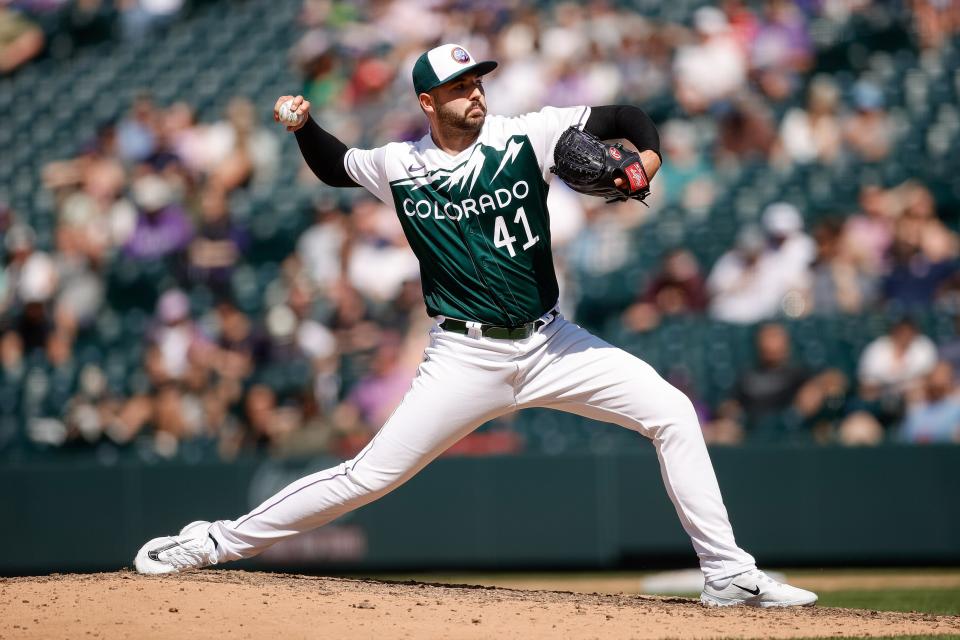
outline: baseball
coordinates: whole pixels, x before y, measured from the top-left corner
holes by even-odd
[[[279,119],[285,124],[289,126],[295,126],[300,124],[304,120],[304,115],[295,112],[292,107],[293,99],[288,99],[279,107]]]

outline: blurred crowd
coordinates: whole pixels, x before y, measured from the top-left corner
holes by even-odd
[[[41,178],[56,202],[55,236],[44,243],[30,225],[30,212],[0,207],[4,262],[0,281],[0,405],[15,406],[8,389],[26,389],[17,410],[27,412],[29,441],[46,446],[134,445],[164,457],[196,445],[228,458],[256,448],[292,453],[328,451],[345,456],[363,446],[399,402],[417,368],[430,322],[423,309],[417,265],[393,211],[354,189],[341,194],[320,188],[266,282],[256,278],[257,216],[235,216],[236,195],[275,181],[283,147],[294,141],[268,122],[274,95],[257,102],[235,97],[218,121],[201,121],[189,100],[159,105],[145,89],[122,118],[106,123],[72,155],[47,165]],[[552,230],[566,313],[576,313],[580,272],[612,272],[634,252],[632,232],[670,207],[703,212],[716,202],[728,177],[753,162],[780,168],[886,162],[896,151],[898,130],[879,82],[867,72],[846,87],[815,69],[828,34],[855,20],[900,19],[918,51],[938,51],[960,32],[960,9],[952,3],[916,0],[891,3],[867,0],[726,0],[671,19],[656,19],[614,4],[378,0],[362,3],[305,0],[299,15],[304,31],[289,55],[316,118],[351,146],[420,138],[426,127],[410,87],[409,71],[417,55],[439,41],[460,42],[477,56],[501,61],[485,85],[492,113],[511,115],[550,106],[628,102],[647,108],[659,123],[665,156],[648,209],[627,204],[612,208],[556,185],[551,191]],[[866,182],[856,202],[838,202],[836,214],[816,220],[787,200],[758,207],[756,221],[741,225],[734,243],[710,266],[688,248],[668,248],[659,265],[636,284],[636,297],[620,316],[624,330],[644,334],[678,317],[701,316],[732,324],[756,325],[756,363],[744,363],[729,398],[700,412],[710,442],[731,443],[801,431],[819,442],[960,442],[960,396],[954,373],[960,364],[960,338],[936,345],[911,317],[935,306],[958,308],[960,239],[927,184],[906,175],[897,183]],[[74,46],[99,38],[143,38],[177,19],[183,0],[2,0],[0,4],[0,73],[8,73],[51,47],[50,34],[67,34]],[[811,370],[793,357],[785,322],[809,316],[861,313],[889,309],[890,331],[866,346],[855,371]],[[86,335],[99,331],[111,310],[111,283],[129,271],[162,274],[147,319],[137,327],[126,380],[118,387],[101,361],[83,358]],[[460,453],[507,453],[523,448],[507,422],[464,442]],[[58,398],[52,406],[30,405],[33,390],[37,398]],[[314,175],[300,166],[299,181],[314,186]]]

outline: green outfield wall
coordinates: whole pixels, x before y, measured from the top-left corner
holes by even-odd
[[[394,493],[321,529],[276,546],[248,565],[302,570],[418,570],[452,568],[490,568],[662,566],[663,561],[695,566],[695,558],[665,492],[653,448],[646,452],[609,455],[526,456],[440,459]],[[929,564],[960,562],[960,446],[857,449],[754,446],[711,451],[738,540],[764,564]],[[5,462],[0,475],[0,573],[40,573],[128,567],[138,546],[147,538],[174,531],[190,520],[236,517],[301,475],[333,465],[334,460],[285,461],[247,460],[229,464],[116,464],[108,466],[66,458],[55,462]]]

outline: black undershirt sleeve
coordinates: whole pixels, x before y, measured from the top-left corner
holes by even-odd
[[[295,135],[301,152],[308,166],[317,177],[326,184],[333,187],[360,187],[348,174],[344,166],[344,157],[347,151],[346,145],[334,136],[323,129],[310,117],[302,128],[296,131]]]
[[[602,140],[617,138],[624,138],[636,146],[639,151],[651,150],[661,157],[659,136],[654,123],[644,111],[632,105],[610,105],[592,107],[590,115],[584,126],[584,131],[596,136]]]

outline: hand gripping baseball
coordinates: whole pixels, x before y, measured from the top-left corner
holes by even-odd
[[[295,96],[285,95],[278,98],[275,104],[274,111],[274,120],[284,125],[288,131],[293,132],[302,128],[307,121],[311,104],[300,95]]]
[[[649,179],[638,154],[625,148],[620,144],[608,145],[594,136],[575,127],[569,127],[559,138],[554,151],[555,164],[550,170],[557,175],[571,188],[582,193],[606,198],[608,202],[624,201],[632,198],[642,202],[650,192]]]

